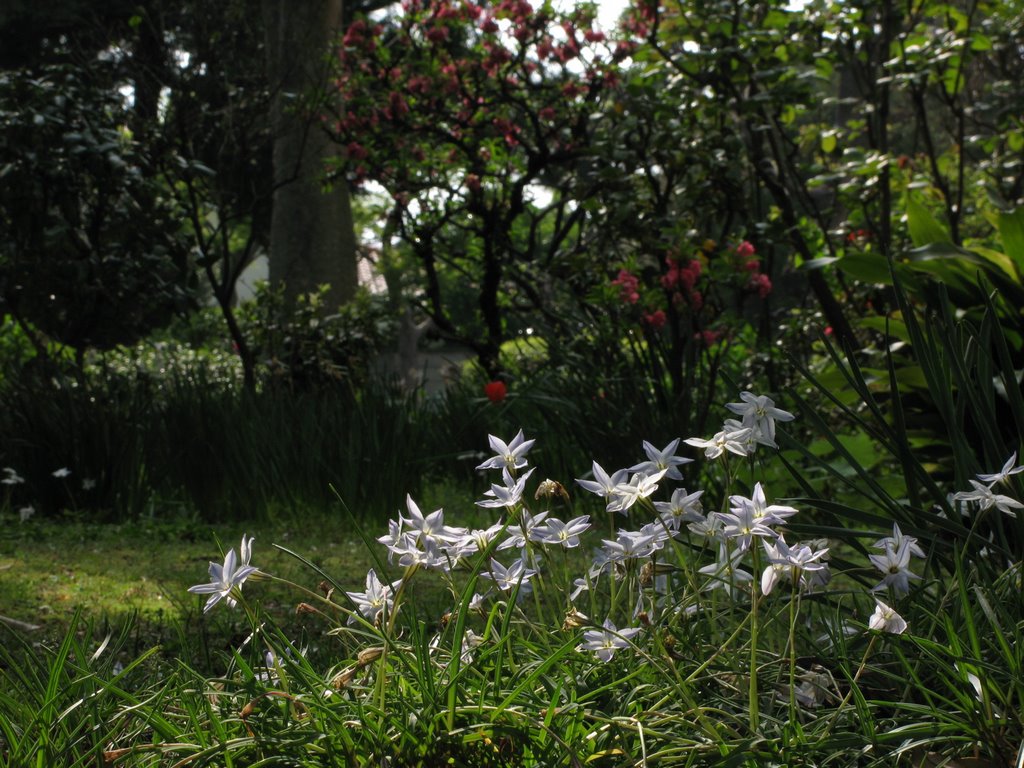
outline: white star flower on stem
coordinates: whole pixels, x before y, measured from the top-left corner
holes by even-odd
[[[750,506],[754,517],[763,524],[769,526],[780,524],[798,511],[793,507],[781,505],[769,505],[762,485],[759,481],[755,484],[752,496],[748,498],[736,495],[730,496],[730,504],[735,506],[731,507],[732,511],[736,511],[736,507],[743,507]]]
[[[707,440],[699,438],[688,438],[684,442],[692,446],[704,449],[705,457],[712,460],[716,459],[728,452],[741,456],[748,456],[746,444],[751,435],[752,427],[738,429],[727,428],[717,433],[711,438]]]
[[[521,429],[509,444],[493,435],[488,435],[489,445],[496,455],[476,467],[477,470],[494,469],[503,469],[511,471],[525,467],[528,463],[524,457],[529,450],[535,443],[535,439],[525,440],[523,431]]]
[[[486,508],[496,508],[500,507],[513,508],[520,504],[524,490],[526,482],[534,470],[530,469],[517,479],[513,478],[506,468],[503,472],[504,485],[492,484],[490,490],[485,492],[484,495],[492,498],[477,501],[475,505]]]
[[[625,469],[616,470],[610,477],[595,460],[591,465],[595,480],[586,480],[577,478],[576,481],[583,489],[602,497],[607,498],[612,495],[616,486],[626,481],[629,471]]]
[[[1008,483],[1010,476],[1024,472],[1024,465],[1014,467],[1017,457],[1016,450],[1010,457],[999,472],[991,474],[981,474],[975,475],[979,480],[987,484],[991,487],[999,483]]]
[[[704,517],[698,520],[693,521],[687,526],[689,531],[696,536],[710,540],[716,540],[724,542],[725,538],[723,531],[723,525],[718,512],[711,511]]]
[[[791,413],[775,407],[774,401],[770,397],[755,395],[747,390],[740,394],[741,403],[727,403],[726,408],[740,416],[745,426],[755,427],[767,440],[769,445],[774,446],[775,431],[775,421],[786,422],[794,420],[795,416]]]
[[[590,590],[590,582],[584,577],[579,577],[574,580],[573,584],[574,588],[572,592],[569,596],[569,601],[575,601],[582,592]]]
[[[701,586],[701,591],[708,591],[719,588],[731,591],[739,588],[741,582],[753,582],[754,576],[739,566],[746,552],[737,549],[730,553],[724,542],[719,549],[718,559],[714,562],[699,569],[698,572],[710,578]]]
[[[425,517],[411,495],[407,495],[406,501],[409,517],[400,517],[400,521],[410,529],[416,532],[420,541],[431,539],[439,543],[446,543],[465,533],[465,529],[445,526],[443,509],[437,509]]]
[[[672,532],[659,518],[642,526],[639,532],[642,536],[647,536],[652,539],[656,550],[662,549],[665,542],[672,537]]]
[[[602,550],[605,562],[614,563],[636,558],[648,557],[660,547],[656,538],[650,531],[641,532],[618,530],[616,540],[602,540],[603,544]]]
[[[389,547],[389,561],[393,561],[396,556],[399,563],[402,567],[419,566],[429,569],[441,570],[447,572],[454,563],[443,548],[448,543],[434,538],[418,538],[415,533],[405,532],[400,537],[397,542]]]
[[[388,534],[377,538],[377,541],[385,546],[388,551],[389,562],[393,562],[394,555],[398,554],[395,550],[396,547],[404,547],[403,536],[408,535],[403,532],[402,517],[398,519],[390,519],[388,522]]]
[[[70,469],[66,467],[62,467],[52,472],[52,476],[55,478],[60,479],[66,478],[72,474]]]
[[[485,549],[501,532],[505,525],[500,521],[485,529],[476,529],[466,532],[454,540],[447,548],[448,553],[454,561]]]
[[[579,545],[579,535],[590,528],[589,515],[584,515],[565,522],[555,518],[548,518],[543,525],[537,526],[530,535],[532,539],[543,544],[558,544],[565,548],[573,548]]]
[[[500,590],[507,592],[512,590],[521,584],[524,588],[527,583],[537,572],[526,567],[524,562],[521,558],[512,562],[507,568],[495,559],[491,560],[489,571],[482,572],[481,576],[491,579]]]
[[[16,470],[10,467],[5,467],[3,470],[4,476],[2,480],[0,480],[0,484],[9,485],[11,486],[24,483],[25,482],[24,478],[19,475]]]
[[[667,478],[679,481],[683,479],[681,474],[677,467],[690,462],[694,460],[675,455],[681,439],[676,438],[660,451],[647,441],[643,441],[643,449],[648,457],[647,461],[639,463],[629,468],[630,472],[640,472],[651,474],[664,470]]]
[[[615,486],[609,499],[606,509],[610,512],[619,512],[624,514],[630,508],[640,499],[648,497],[657,490],[659,481],[666,474],[666,470],[661,470],[651,475],[641,472],[633,474],[628,483],[621,483]]]
[[[380,581],[373,568],[368,571],[365,582],[366,592],[349,592],[345,593],[355,605],[359,614],[372,623],[376,624],[385,612],[390,613],[393,607],[395,593],[401,584],[401,580],[386,585]],[[354,615],[350,615],[347,623],[352,623],[356,620]]]
[[[926,557],[924,550],[919,546],[917,538],[906,536],[903,534],[897,523],[894,522],[892,536],[883,538],[875,542],[872,546],[877,549],[885,550],[890,547],[893,551],[898,551],[906,541],[906,546],[910,554],[917,557],[922,558]]]
[[[869,559],[883,575],[883,580],[871,590],[878,591],[890,587],[898,593],[903,594],[909,592],[909,579],[920,579],[920,577],[909,570],[909,563],[911,555],[910,544],[905,537],[897,550],[890,545],[885,547],[884,554],[880,555],[869,555]]]
[[[232,609],[237,603],[236,596],[247,578],[259,570],[250,564],[252,537],[248,539],[243,535],[241,547],[242,551],[242,561],[239,565],[237,554],[233,548],[228,551],[222,565],[210,561],[209,568],[210,582],[189,587],[188,591],[195,594],[209,594],[210,596],[204,608],[205,614],[223,598]]]
[[[240,544],[239,552],[240,554],[240,565],[246,567],[251,567],[250,563],[252,551],[252,542],[254,541],[254,537],[247,537],[243,534]]]
[[[759,445],[766,445],[770,447],[777,448],[774,442],[767,441],[763,434],[757,425],[747,425],[734,419],[726,419],[723,423],[723,432],[728,436],[733,436],[733,440],[743,448],[745,455],[754,455]]]
[[[584,632],[582,645],[578,646],[578,650],[585,651],[592,651],[601,662],[609,662],[618,650],[630,648],[630,640],[642,630],[638,628],[628,628],[618,629],[610,619],[605,619],[602,629],[588,630]]]
[[[769,595],[779,579],[786,578],[803,582],[804,575],[822,571],[828,566],[819,560],[829,551],[827,549],[815,550],[803,543],[789,547],[781,536],[773,543],[763,542],[769,564],[762,574],[761,584],[762,594]]]
[[[661,521],[673,532],[679,532],[683,522],[700,522],[704,520],[703,509],[700,498],[703,494],[703,490],[688,494],[686,488],[679,488],[674,490],[669,502],[654,502],[655,510],[659,512]]]
[[[543,511],[533,516],[524,507],[519,516],[518,525],[509,525],[506,539],[498,545],[498,550],[515,549],[521,549],[526,546],[526,541],[532,537],[532,533],[547,517],[549,512]]]
[[[895,634],[901,634],[907,629],[908,625],[906,621],[892,608],[877,598],[875,598],[876,608],[869,620],[869,628],[878,631],[883,631]]]
[[[951,497],[955,501],[963,501],[977,504],[979,511],[985,511],[994,507],[1011,517],[1016,517],[1015,509],[1024,509],[1024,504],[1008,496],[994,493],[991,488],[982,483],[972,479],[968,481],[974,487],[974,491],[958,492]]]
[[[731,506],[729,513],[719,513],[719,517],[723,527],[723,533],[726,538],[733,540],[739,551],[746,551],[750,546],[754,536],[769,538],[776,538],[778,534],[771,528],[771,518],[767,518],[758,514],[758,510],[752,501],[743,497],[733,496],[729,501],[736,506]]]

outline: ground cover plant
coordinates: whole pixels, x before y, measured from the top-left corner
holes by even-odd
[[[330,22],[283,2],[149,0],[86,12],[76,0],[55,0],[44,11],[22,1],[0,16],[0,391],[0,765],[730,766],[1022,766],[1024,336],[1024,126],[1020,123],[1021,0],[809,0],[634,0],[614,25],[600,22],[602,7],[505,0],[353,0]],[[305,261],[301,234],[319,239],[348,277]],[[445,364],[443,393],[424,371],[455,343],[476,362]],[[246,304],[239,278],[265,256],[271,281]],[[355,232],[366,284],[355,291]]]
[[[458,510],[423,512],[411,496],[383,535],[364,534],[372,563],[363,579],[342,578],[285,545],[275,546],[310,570],[304,578],[263,566],[268,553],[248,535],[209,566],[209,582],[192,585],[210,615],[228,608],[245,628],[211,679],[180,662],[143,676],[149,653],[115,664],[105,641],[97,646],[75,628],[27,668],[9,666],[4,752],[10,762],[70,756],[119,764],[261,764],[273,760],[312,765],[865,765],[942,764],[970,755],[985,765],[1010,765],[1020,740],[1020,558],[989,537],[987,553],[948,529],[866,526],[854,516],[842,527],[825,525],[813,509],[779,502],[764,479],[793,416],[766,397],[744,391],[714,435],[643,447],[643,461],[609,473],[596,461],[575,484],[540,478],[529,462],[534,439],[489,437],[492,454],[479,466],[493,481],[475,506],[495,515],[475,528],[457,527]],[[1023,468],[1015,453],[948,497],[970,532],[1021,509],[1018,481]],[[275,584],[295,589],[299,614],[317,624],[330,652],[312,652],[296,639],[295,621],[265,610],[262,591]],[[430,605],[420,599],[424,581],[439,584],[448,600]],[[692,480],[713,476],[720,482],[699,491]],[[687,453],[706,461],[701,473]]]

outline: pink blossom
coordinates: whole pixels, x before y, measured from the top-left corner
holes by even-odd
[[[426,36],[429,41],[434,44],[440,44],[448,40],[450,33],[448,27],[444,26],[434,26],[426,32]]]
[[[644,323],[656,330],[663,328],[668,320],[666,314],[662,309],[658,309],[653,312],[644,314],[643,319]]]
[[[632,42],[626,41],[619,41],[613,53],[613,61],[619,62],[628,57],[631,56],[636,47]]]
[[[620,299],[623,303],[634,304],[638,302],[640,297],[638,289],[639,287],[639,282],[638,278],[625,269],[620,269],[617,277],[612,281],[612,285],[618,286],[620,290]]]
[[[356,161],[360,161],[364,159],[368,156],[368,150],[360,144],[356,142],[350,142],[346,148],[346,153],[349,158]]]
[[[773,288],[772,283],[769,277],[761,272],[752,276],[748,284],[748,289],[757,292],[760,298],[764,298],[771,293]]]
[[[737,247],[735,251],[737,255],[744,259],[748,258],[756,253],[755,247],[748,241],[744,239]]]
[[[353,22],[349,27],[344,36],[342,43],[344,47],[355,47],[364,41],[364,34],[367,30],[366,22],[360,19]]]

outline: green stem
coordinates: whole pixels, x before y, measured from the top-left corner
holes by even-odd
[[[799,590],[800,578],[797,568],[791,568],[792,591],[789,608],[789,666],[790,718],[791,722],[795,722],[797,714],[795,681],[796,677],[796,648],[795,627],[798,611],[800,594]]]
[[[751,583],[751,603],[750,618],[751,628],[749,673],[750,677],[748,691],[749,696],[748,700],[750,729],[753,734],[757,732],[759,725],[759,706],[757,670],[758,661],[759,601],[757,575],[760,571],[759,564],[759,552],[752,542],[753,569],[754,577]]]
[[[745,619],[739,624],[733,632],[714,652],[683,681],[685,683],[690,683],[706,670],[714,661],[718,656],[725,652],[738,637],[746,626],[750,619],[750,613]]]
[[[837,707],[830,719],[826,724],[824,731],[819,739],[819,743],[823,741],[828,737],[835,722],[839,715],[849,702],[852,696],[857,683],[866,666],[867,661],[879,636],[875,633],[871,638],[860,663],[852,679],[849,690],[846,695]]]

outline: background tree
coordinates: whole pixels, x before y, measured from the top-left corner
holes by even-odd
[[[348,28],[342,42],[338,83],[343,102],[332,128],[347,160],[346,172],[356,184],[371,180],[383,186],[395,202],[393,231],[407,244],[423,271],[424,309],[444,335],[473,347],[485,369],[496,376],[500,344],[530,322],[517,317],[528,311],[556,326],[566,324],[556,308],[557,297],[586,292],[574,283],[586,274],[577,269],[586,249],[589,222],[584,204],[605,181],[589,143],[617,82],[613,67],[626,51],[615,52],[593,25],[593,7],[583,6],[565,15],[524,2],[452,3],[405,2],[402,13],[381,24],[358,18]],[[471,316],[458,318],[453,310],[460,294],[473,302]]]
[[[105,348],[134,341],[185,307],[189,272],[186,244],[174,215],[173,199],[166,188],[147,174],[150,158],[125,130],[126,111],[122,100],[112,87],[106,67],[100,63],[90,72],[59,65],[43,66],[36,75],[22,71],[0,73],[0,267],[0,310],[75,349],[80,361],[86,347]]]
[[[267,72],[274,94],[272,109],[274,188],[273,215],[269,247],[271,283],[283,285],[288,298],[315,292],[322,283],[331,285],[330,303],[339,303],[353,298],[357,283],[355,237],[348,189],[346,183],[327,184],[323,167],[338,153],[317,119],[327,83],[329,50],[342,24],[342,0],[312,0],[296,3],[285,0],[263,0],[263,10],[267,39]]]

